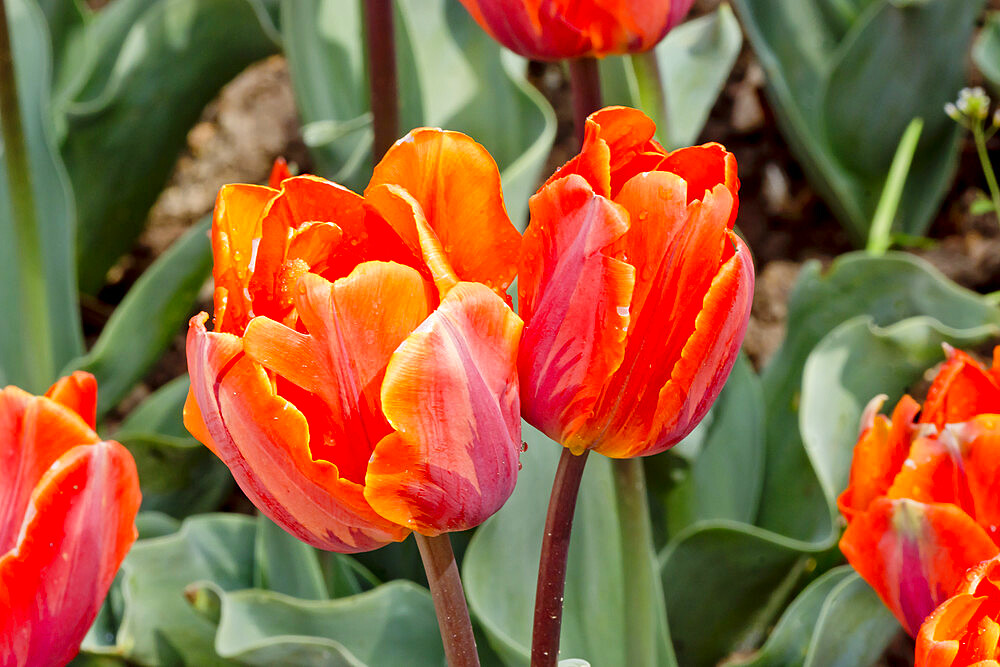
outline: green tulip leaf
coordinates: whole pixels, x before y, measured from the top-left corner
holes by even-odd
[[[51,58],[44,15],[33,0],[8,0],[7,7],[21,120],[21,129],[29,170],[21,175],[34,206],[24,206],[29,199],[11,189],[6,161],[12,156],[0,140],[0,286],[0,309],[8,315],[8,323],[0,328],[0,385],[15,384],[27,390],[40,393],[56,380],[57,371],[83,350],[77,295],[73,242],[77,224],[72,192],[65,168],[56,147],[50,104]],[[23,333],[24,314],[30,306],[25,288],[28,271],[41,274],[48,312],[42,313],[51,340],[47,343],[36,335],[29,341]],[[41,241],[41,267],[25,267],[14,217],[16,209],[24,210],[27,224],[34,228]]]
[[[136,460],[143,497],[142,509],[146,511],[160,511],[177,518],[217,509],[230,494],[234,485],[229,469],[206,447],[194,439],[183,426],[182,411],[190,384],[186,375],[172,381],[152,394],[124,420],[114,438],[129,448]]]
[[[829,331],[850,318],[868,314],[876,326],[886,326],[907,318],[923,315],[935,318],[944,326],[960,330],[1000,324],[1000,311],[986,299],[953,283],[924,261],[907,254],[893,252],[877,259],[857,252],[839,257],[825,272],[816,261],[804,266],[790,298],[788,309],[788,333],[780,349],[762,373],[767,421],[764,487],[757,522],[762,527],[793,538],[820,543],[833,540],[832,509],[806,453],[799,430],[802,372],[809,353]]]
[[[709,115],[735,63],[742,46],[742,30],[728,3],[723,3],[718,10],[675,27],[650,53],[628,56],[608,57],[601,60],[602,90],[607,104],[619,104],[640,108],[657,123],[657,139],[671,149],[693,145],[701,134]]]
[[[888,644],[900,631],[900,626],[871,589],[849,566],[842,566],[829,571],[809,585],[788,608],[763,647],[748,660],[731,658],[725,664],[735,667],[847,667],[877,664]]]
[[[1000,90],[1000,12],[989,12],[982,30],[973,45],[973,61],[995,90]]]
[[[284,665],[291,667],[314,665],[352,667],[406,665],[436,667],[444,664],[444,653],[431,598],[427,590],[403,581],[386,584],[366,593],[331,601],[301,600],[270,591],[250,590],[224,593],[221,597],[221,617],[215,643],[218,654],[242,664],[267,666]]]
[[[924,129],[897,214],[898,231],[914,236],[924,233],[939,205],[955,170],[960,133],[956,125],[941,112],[943,105],[954,98],[964,82],[963,54],[984,1],[972,0],[955,5],[951,0],[846,2],[831,0],[804,3],[799,0],[735,0],[745,29],[767,75],[769,95],[783,132],[814,185],[859,245],[864,242],[899,139],[914,116],[924,118]]]
[[[464,132],[485,146],[500,167],[506,204],[512,218],[522,229],[527,218],[527,199],[533,194],[555,135],[555,115],[546,101],[525,78],[526,61],[504,50],[485,34],[458,3],[441,0],[426,0],[418,5],[396,2],[396,41],[400,104],[400,134],[419,126],[434,126]],[[371,175],[371,130],[360,1],[302,0],[282,4],[282,21],[289,64],[303,125],[303,134],[322,175],[360,192]]]
[[[72,367],[94,373],[100,388],[98,398],[98,416],[102,415],[119,402],[146,374],[160,358],[192,315],[199,291],[211,274],[212,254],[208,234],[211,220],[206,218],[187,232],[163,254],[142,274],[110,317],[95,344],[85,356],[73,362]]]
[[[764,471],[764,412],[761,385],[748,360],[741,356],[714,406],[695,431],[665,455],[644,458],[649,486],[663,503],[653,503],[653,514],[664,514],[667,535],[674,535],[700,521],[721,518],[751,524],[756,517]]]
[[[662,579],[672,640],[679,665],[714,666],[726,655],[758,645],[772,622],[810,572],[816,570],[819,558],[828,559],[814,545],[793,540],[741,523],[717,520],[696,524],[675,537],[662,554]]]
[[[944,358],[942,343],[946,342],[960,347],[978,344],[1000,332],[995,324],[961,330],[951,329],[928,317],[910,318],[884,328],[874,326],[870,316],[862,315],[843,323],[826,336],[809,355],[803,373],[800,414],[800,429],[805,447],[830,504],[834,506],[837,497],[846,487],[861,416],[867,402],[876,395],[885,394],[889,397],[889,410],[909,386],[921,378],[926,370]]]
[[[80,223],[77,245],[81,289],[90,292],[100,287],[110,266],[130,248],[141,232],[148,211],[165,184],[188,133],[206,105],[228,81],[248,65],[278,51],[273,27],[262,0],[167,0],[149,4],[141,14],[123,9],[134,20],[124,25],[114,13],[103,30],[97,30],[102,11],[92,20],[93,34],[81,38],[97,40],[89,46],[96,51],[86,81],[65,85],[79,90],[75,98],[65,105],[66,131],[61,149],[74,187]]]
[[[463,579],[471,610],[481,624],[493,648],[508,665],[528,665],[537,570],[546,510],[561,447],[526,424],[522,436],[530,447],[521,457],[523,465],[514,493],[501,510],[481,526],[472,539],[463,563]],[[625,614],[621,546],[617,537],[620,529],[610,460],[598,455],[591,455],[587,462],[576,509],[568,560],[560,653],[565,658],[582,658],[596,665],[619,665],[627,663],[623,643]],[[661,656],[660,664],[668,664],[669,657]]]

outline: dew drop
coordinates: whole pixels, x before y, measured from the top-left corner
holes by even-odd
[[[525,453],[528,449],[528,444],[525,440],[521,442],[520,451]]]
[[[638,215],[638,219],[641,221],[645,221],[649,216],[649,212],[644,210],[645,211],[641,211]]]

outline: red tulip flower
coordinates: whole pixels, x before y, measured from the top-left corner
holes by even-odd
[[[117,442],[101,441],[95,432],[96,383],[92,375],[78,372],[57,382],[44,397],[37,397],[11,386],[0,391],[0,509],[0,664],[4,667],[38,667],[64,665],[77,654],[82,639],[93,622],[120,565],[137,535],[134,522],[141,500],[135,464],[130,452]]]
[[[516,53],[529,58],[545,60],[641,52],[653,48],[689,11],[695,0],[461,0],[475,20],[496,40]]]
[[[754,273],[750,251],[732,229],[738,207],[735,158],[720,145],[711,144],[667,152],[653,139],[654,122],[637,110],[611,106],[590,116],[582,152],[558,170],[530,201],[531,221],[524,236],[519,275],[519,309],[525,325],[519,356],[523,413],[528,421],[578,455],[588,448],[616,459],[660,453],[680,441],[703,418],[728,377],[744,337],[752,300]]]
[[[520,238],[503,209],[498,168],[485,150],[463,134],[420,128],[395,144],[376,168],[364,197],[314,176],[290,177],[279,169],[276,187],[226,185],[218,196],[212,232],[215,285],[215,331],[205,330],[205,313],[191,320],[186,347],[192,388],[185,410],[185,425],[229,466],[240,486],[259,509],[293,535],[316,547],[343,552],[366,551],[404,538],[412,529],[428,537],[477,525],[503,505],[515,485],[521,441],[515,353],[523,324],[505,302],[505,290],[514,277]]]
[[[969,568],[996,555],[1000,544],[1000,444],[1000,395],[995,380],[996,370],[986,370],[965,353],[948,348],[949,359],[937,374],[918,420],[919,403],[904,395],[890,419],[876,414],[884,397],[876,398],[865,412],[862,434],[855,448],[848,488],[841,495],[837,503],[848,524],[839,546],[851,564],[874,589],[911,635],[915,635],[929,613],[951,596]]]
[[[971,665],[978,667],[1000,667],[1000,574],[1000,556],[983,562],[968,572],[955,594],[939,606],[923,623],[916,638],[916,654],[915,667],[963,667]]]

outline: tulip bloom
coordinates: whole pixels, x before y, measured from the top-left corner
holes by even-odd
[[[278,188],[231,184],[219,192],[212,231],[215,287],[215,331],[207,332],[204,313],[192,319],[186,345],[192,388],[184,412],[188,429],[223,460],[254,505],[289,532],[315,547],[348,553],[369,550],[404,538],[412,529],[428,537],[477,525],[501,507],[515,487],[521,441],[515,355],[522,325],[505,301],[505,290],[514,277],[520,237],[504,211],[497,167],[484,148],[462,134],[419,128],[395,144],[376,168],[364,197],[314,176],[289,177],[279,169],[272,181]]]
[[[80,371],[57,382],[44,397],[33,396],[11,385],[0,392],[0,510],[0,664],[4,667],[64,665],[76,655],[82,639],[93,622],[120,565],[137,535],[134,523],[141,499],[134,460],[126,448],[113,441],[101,441],[95,432],[96,383],[92,375]]]
[[[968,573],[956,594],[938,607],[924,622],[917,636],[915,667],[963,667],[971,664],[980,667],[998,667],[1000,656],[1000,558],[994,558],[980,564]]]
[[[995,492],[1000,486],[1000,414],[976,414],[980,410],[1000,411],[994,370],[985,370],[966,354],[947,347],[949,359],[937,374],[918,420],[919,403],[904,395],[889,419],[877,413],[884,397],[874,399],[864,414],[862,432],[854,452],[848,488],[839,497],[838,506],[849,523],[839,545],[848,560],[871,585],[911,635],[915,635],[926,617],[960,585],[968,568],[996,555],[1000,546],[1000,501]]]
[[[744,337],[751,307],[754,273],[749,250],[732,229],[736,214],[738,182],[734,157],[717,143],[667,152],[652,138],[656,126],[642,113],[632,109],[611,106],[590,116],[582,152],[557,171],[530,201],[531,221],[524,236],[519,276],[519,309],[526,324],[518,358],[524,418],[577,455],[590,448],[612,458],[625,458],[660,453],[680,441],[702,419],[727,379]]]
[[[695,0],[461,0],[474,19],[496,40],[516,53],[532,59],[545,60],[641,52],[653,48],[689,11]]]

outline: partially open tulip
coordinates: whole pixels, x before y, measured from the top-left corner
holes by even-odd
[[[656,454],[676,444],[702,419],[724,385],[741,347],[750,311],[755,276],[749,250],[732,229],[737,210],[736,159],[717,143],[667,152],[653,138],[653,121],[637,110],[611,106],[590,116],[583,151],[558,170],[530,201],[531,219],[523,241],[519,278],[519,308],[526,325],[518,359],[525,419],[578,455],[588,448],[610,457],[623,458]]]
[[[966,354],[947,347],[948,360],[940,369],[929,391],[923,410],[910,396],[903,396],[890,419],[876,413],[885,397],[874,398],[865,413],[860,437],[854,451],[849,486],[838,499],[838,505],[848,524],[839,546],[852,565],[872,586],[911,635],[915,635],[927,615],[954,593],[969,568],[996,555],[1000,546],[1000,419],[1000,404],[993,371],[987,371]]]
[[[498,168],[485,150],[463,134],[420,128],[395,144],[377,167],[364,197],[314,176],[277,177],[279,188],[230,184],[219,193],[212,232],[215,287],[215,332],[205,330],[206,314],[192,318],[186,347],[192,388],[185,410],[185,425],[223,460],[256,506],[290,533],[316,547],[343,552],[363,552],[403,538],[412,530],[431,536],[477,525],[503,505],[515,485],[521,442],[515,353],[523,324],[505,301],[505,290],[514,277],[520,238],[503,209]]]
[[[96,383],[90,374],[78,372],[57,382],[43,398],[10,386],[0,391],[0,527],[0,664],[4,667],[38,667],[64,665],[76,655],[82,639],[93,622],[120,565],[136,537],[134,521],[141,501],[135,462],[126,448],[113,441],[101,441],[95,432]]]
[[[1000,575],[1000,557],[995,557],[980,564],[968,572],[954,595],[939,606],[923,623],[916,638],[916,654],[915,667],[965,667],[971,665],[978,667],[997,667],[1000,663]]]
[[[461,0],[475,20],[495,39],[508,48],[528,58],[545,60],[641,52],[654,47],[672,27],[678,24],[691,8],[695,0]]]

